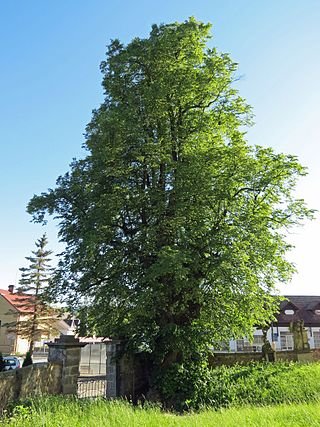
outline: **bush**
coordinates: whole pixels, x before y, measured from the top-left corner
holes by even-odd
[[[2,353],[0,351],[0,372],[3,371],[4,371],[5,367],[5,361],[4,361]]]
[[[25,367],[33,364],[32,357],[31,358],[31,354],[32,353],[28,352],[27,351],[26,356],[23,362],[22,367]]]
[[[180,412],[191,409],[198,409],[203,406],[213,403],[211,400],[210,386],[212,381],[212,373],[206,362],[197,363],[192,361],[189,361],[185,363],[176,363],[170,366],[166,371],[161,373],[161,377],[158,381],[157,387],[163,400],[164,404],[167,408],[173,409]]]
[[[304,364],[283,362],[275,363],[256,363],[245,365],[236,365],[231,367],[223,366],[211,369],[207,364],[174,364],[163,374],[158,388],[167,406],[178,411],[193,409],[210,406],[216,408],[247,405],[269,405],[273,404],[309,402],[320,398],[320,363]]]

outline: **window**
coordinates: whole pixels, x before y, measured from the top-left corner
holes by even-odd
[[[236,340],[236,347],[237,351],[244,351],[244,339],[240,339]]]
[[[253,350],[256,351],[262,351],[262,347],[264,343],[263,340],[263,336],[261,335],[254,335],[253,346]]]
[[[254,335],[253,340],[251,343],[247,338],[241,339],[236,340],[237,351],[242,352],[262,351],[263,340],[263,336],[261,335]]]
[[[294,310],[290,309],[287,309],[283,312],[287,315],[293,315],[294,314]]]
[[[294,348],[293,334],[289,332],[285,332],[281,331],[280,334],[281,351],[282,350],[293,350]]]
[[[315,348],[320,348],[320,333],[319,331],[315,331],[313,332],[314,344]]]
[[[254,337],[253,344],[256,345],[263,345],[263,336],[261,335],[254,335]]]

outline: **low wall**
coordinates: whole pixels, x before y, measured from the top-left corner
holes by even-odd
[[[53,395],[61,393],[61,381],[62,367],[60,364],[52,363],[46,363],[42,364],[35,364],[20,369],[3,372],[0,372],[0,414],[10,401],[44,395]]]
[[[11,370],[13,371],[0,372],[0,415],[6,407],[9,402],[16,400],[18,393],[17,380],[16,371]]]
[[[222,365],[231,366],[237,363],[246,364],[250,363],[254,361],[263,361],[263,356],[261,352],[242,352],[240,353],[216,353],[212,355],[209,359],[209,364],[212,366],[220,366]]]
[[[237,363],[243,364],[247,364],[256,361],[263,361],[263,356],[261,352],[240,352],[238,353],[215,353],[209,358],[209,362],[211,366],[220,366],[222,365],[231,366]],[[275,353],[275,361],[289,361],[307,363],[318,361],[320,360],[320,350],[309,350],[307,351],[280,351]]]
[[[276,359],[279,360],[288,361],[292,361],[306,363],[316,362],[320,360],[320,353],[319,349],[314,349],[316,350],[300,351],[289,351],[277,352],[276,355]]]
[[[20,384],[21,382],[20,392],[18,398],[23,399],[29,397],[52,394],[53,395],[61,393],[61,374],[62,366],[59,364],[46,363],[37,365],[38,364],[31,365],[21,369],[17,370],[17,375],[21,377]]]

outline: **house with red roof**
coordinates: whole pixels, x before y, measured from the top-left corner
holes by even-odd
[[[0,289],[0,351],[4,354],[24,354],[28,351],[29,343],[28,339],[22,337],[17,333],[12,331],[8,325],[18,323],[16,322],[27,320],[33,313],[32,302],[34,296],[14,292],[14,288],[11,284],[7,290]],[[52,335],[48,336],[39,337],[39,341],[35,344],[35,348],[43,348],[45,341],[49,341],[61,334],[67,335],[74,331],[71,323],[65,320],[57,317],[53,330]]]

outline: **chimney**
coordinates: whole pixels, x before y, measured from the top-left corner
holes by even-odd
[[[14,289],[14,285],[9,285],[8,287],[8,291],[11,293],[13,293]]]

